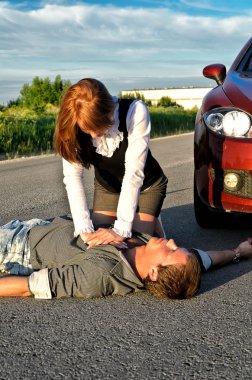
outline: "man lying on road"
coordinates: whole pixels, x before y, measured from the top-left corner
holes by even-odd
[[[79,297],[88,298],[112,295],[125,295],[129,293],[148,290],[157,297],[176,298],[180,299],[192,297],[197,291],[200,284],[201,272],[207,270],[211,267],[239,261],[239,259],[252,257],[252,238],[240,244],[237,248],[221,251],[212,251],[204,252],[198,249],[188,250],[177,246],[172,239],[154,238],[148,235],[137,233],[131,238],[122,243],[96,246],[89,248],[80,237],[73,237],[74,228],[72,220],[68,218],[56,218],[50,221],[38,219],[22,222],[18,220],[14,220],[0,228],[0,272],[12,275],[0,278],[0,296],[32,296],[46,299],[66,297]]]

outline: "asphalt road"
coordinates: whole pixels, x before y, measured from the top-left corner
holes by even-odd
[[[192,300],[182,301],[157,300],[146,293],[124,297],[108,297],[103,299],[85,300],[76,299],[64,300],[4,299],[0,300],[1,313],[0,362],[0,379],[170,379],[212,379],[251,379],[252,367],[252,319],[252,307],[251,300],[252,290],[252,259],[204,274],[200,294]],[[168,194],[164,204],[162,215],[167,235],[174,238],[179,245],[206,249],[232,247],[252,233],[251,218],[237,218],[232,229],[206,230],[199,227],[194,219],[192,190],[193,182],[193,135],[189,134],[152,141],[152,151],[162,165],[169,178]],[[0,224],[15,218],[48,217],[67,214],[69,210],[62,182],[61,162],[59,158],[50,156],[0,162]],[[86,186],[89,196],[90,208],[92,203],[92,171],[86,177]]]

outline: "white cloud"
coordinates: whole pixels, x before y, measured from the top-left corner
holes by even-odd
[[[203,17],[197,17],[175,12],[164,8],[122,8],[111,6],[104,6],[83,4],[69,5],[46,4],[35,10],[23,10],[13,9],[8,2],[0,2],[1,65],[0,80],[6,80],[19,73],[21,79],[30,75],[30,80],[36,75],[42,76],[47,75],[52,77],[59,73],[65,78],[75,80],[87,75],[111,81],[119,77],[123,86],[123,78],[128,81],[132,78],[152,77],[150,78],[167,77],[200,76],[203,65],[216,61],[221,61],[229,65],[238,51],[250,36],[251,32],[252,15],[225,18]]]

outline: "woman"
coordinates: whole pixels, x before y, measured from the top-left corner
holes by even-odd
[[[62,101],[57,121],[55,133],[55,151],[63,157],[63,173],[71,211],[75,227],[75,236],[80,235],[84,242],[88,243],[90,247],[96,244],[107,244],[111,242],[121,242],[126,238],[131,236],[132,229],[152,234],[156,231],[158,235],[162,237],[162,229],[158,218],[166,192],[167,180],[157,161],[153,158],[148,148],[150,133],[150,119],[147,106],[140,100],[119,99],[112,97],[104,85],[98,80],[88,78],[81,80],[69,88]],[[92,220],[90,216],[84,189],[83,174],[92,164],[95,169],[95,187]],[[94,233],[93,224],[114,223],[111,230],[100,229]]]

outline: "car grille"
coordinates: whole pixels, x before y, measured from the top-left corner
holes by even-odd
[[[210,173],[213,181],[213,185],[216,190],[226,193],[241,197],[246,198],[252,199],[252,173],[251,171],[241,170],[233,170],[229,169],[227,170],[210,168]],[[238,175],[239,177],[239,181],[237,186],[235,189],[231,190],[227,188],[224,182],[224,178],[227,173],[234,173]]]

